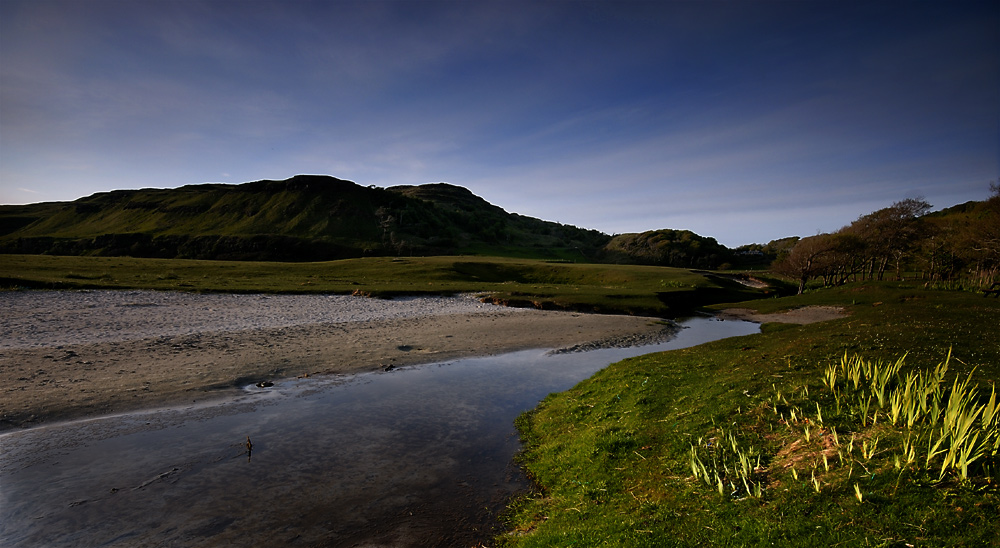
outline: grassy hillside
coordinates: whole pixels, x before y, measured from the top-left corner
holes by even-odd
[[[927,290],[915,285],[883,283],[852,286],[739,304],[766,312],[809,305],[839,305],[849,313],[848,318],[804,326],[765,324],[762,333],[618,362],[564,393],[552,395],[518,421],[527,446],[521,460],[540,487],[538,494],[519,503],[512,515],[512,532],[501,540],[509,546],[996,546],[1000,505],[996,450],[998,419],[982,432],[983,410],[969,423],[987,448],[963,475],[961,468],[941,467],[955,442],[939,441],[945,416],[932,423],[930,410],[908,427],[903,413],[893,425],[889,395],[906,387],[906,374],[930,373],[952,353],[938,396],[941,410],[957,400],[952,382],[970,377],[978,392],[966,406],[989,405],[992,387],[1000,378],[1000,301],[969,293]],[[844,354],[882,363],[879,372],[905,355],[899,374],[889,375],[884,408],[863,379],[858,390],[841,375],[835,379],[836,395],[825,382],[829,366],[840,364]]]
[[[591,257],[610,237],[599,233],[507,213],[462,188],[444,184],[382,188],[362,186],[332,177],[300,175],[284,181],[260,181],[238,185],[208,184],[169,189],[124,190],[98,194],[68,203],[48,203],[25,206],[0,206],[0,252],[176,258],[258,260],[323,260],[368,256],[477,253],[487,249],[494,255],[546,258]]]
[[[604,262],[624,262],[688,268],[718,268],[734,258],[732,251],[717,242],[714,238],[704,237],[687,230],[662,229],[635,234],[624,234],[616,236],[603,248],[601,257]]]
[[[682,230],[665,229],[617,236],[506,212],[464,188],[443,183],[383,188],[363,186],[333,177],[301,175],[282,181],[260,181],[238,185],[206,184],[169,189],[122,190],[97,194],[71,202],[0,207],[0,254],[78,255],[261,261],[314,261],[379,256],[474,255],[715,269],[740,258],[713,239]]]
[[[764,295],[763,291],[755,290],[709,273],[665,267],[587,264],[506,258],[462,257],[367,258],[305,263],[252,262],[25,255],[6,255],[0,263],[0,288],[135,288],[163,290],[238,292],[353,293],[387,296],[405,294],[477,292],[491,296],[494,301],[517,306],[675,316],[702,305]]]
[[[852,228],[856,234],[821,235],[825,247],[816,250],[815,238],[792,237],[730,250],[713,239],[684,230],[664,229],[615,236],[506,212],[462,187],[441,183],[383,188],[362,185],[328,176],[300,175],[281,181],[258,181],[239,185],[205,184],[169,189],[118,190],[63,203],[44,203],[20,206],[0,205],[0,254],[80,255],[258,261],[314,261],[381,256],[472,255],[716,269],[769,268],[775,260],[810,252],[803,261],[792,261],[786,270],[798,277],[823,279],[829,285],[875,271],[882,280],[890,258],[896,275],[911,273],[935,282],[971,279],[987,287],[996,277],[1000,239],[996,227],[998,196],[984,202],[971,202],[912,219],[896,219],[882,210],[863,217],[870,226]],[[906,233],[906,237],[889,237],[890,233]]]

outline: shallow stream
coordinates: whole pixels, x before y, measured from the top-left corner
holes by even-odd
[[[758,332],[758,324],[705,318],[686,319],[676,338],[660,345],[554,354],[543,351],[528,351],[342,377],[289,380],[267,388],[249,387],[237,400],[205,406],[169,409],[96,418],[0,435],[0,546],[472,546],[488,541],[497,530],[496,518],[511,494],[530,487],[511,459],[520,446],[512,421],[551,392],[563,391],[611,363],[627,357]]]

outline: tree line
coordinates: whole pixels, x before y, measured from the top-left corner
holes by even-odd
[[[991,196],[984,202],[971,202],[930,214],[931,205],[921,198],[908,198],[861,217],[837,231],[799,239],[775,261],[772,267],[775,271],[797,279],[800,294],[810,280],[819,279],[826,285],[838,285],[853,281],[915,278],[935,282],[953,282],[972,287],[985,287],[997,281],[1000,268],[1000,183],[991,183]]]

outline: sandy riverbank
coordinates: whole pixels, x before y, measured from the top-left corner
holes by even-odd
[[[0,381],[0,431],[65,419],[225,397],[254,382],[317,374],[343,374],[532,348],[560,348],[578,345],[632,345],[660,341],[671,329],[653,318],[517,309],[482,304],[472,296],[411,298],[390,301],[360,297],[304,295],[203,295],[141,291],[93,291],[63,292],[25,291],[0,293]]]
[[[777,323],[808,324],[842,318],[848,315],[843,307],[831,306],[808,306],[777,313],[763,314],[750,309],[740,308],[723,309],[718,316],[724,319],[736,319],[750,321],[757,323]]]

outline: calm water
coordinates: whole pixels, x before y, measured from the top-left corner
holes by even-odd
[[[490,539],[496,526],[495,517],[511,494],[528,486],[511,459],[520,446],[512,425],[514,418],[550,393],[564,390],[616,360],[653,351],[685,347],[716,339],[758,332],[756,323],[698,318],[687,320],[676,339],[660,345],[556,355],[530,351],[337,378],[286,381],[267,389],[248,388],[244,397],[223,404],[108,417],[5,434],[0,439],[0,546],[471,546]],[[252,440],[252,452],[246,450],[247,436]]]

